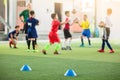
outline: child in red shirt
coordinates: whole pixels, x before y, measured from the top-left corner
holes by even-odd
[[[58,50],[59,50],[61,44],[60,43],[60,38],[58,36],[57,32],[60,24],[65,24],[65,22],[63,23],[61,23],[58,21],[57,14],[54,13],[52,14],[51,15],[52,20],[53,18],[52,25],[51,31],[50,31],[48,36],[49,40],[49,45],[48,43],[42,51],[42,53],[46,55],[46,53],[47,55],[46,50],[48,50],[51,45],[55,43],[59,43],[55,46],[55,49],[54,54],[58,54]]]

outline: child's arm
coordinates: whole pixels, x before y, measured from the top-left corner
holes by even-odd
[[[79,22],[79,26],[82,27],[82,22]]]
[[[67,23],[66,21],[64,22],[60,22],[60,25],[63,25]]]
[[[39,25],[40,23],[40,21],[36,19],[36,25]]]

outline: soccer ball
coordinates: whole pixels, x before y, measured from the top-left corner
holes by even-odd
[[[99,26],[101,28],[105,27],[105,23],[102,21],[100,21]]]

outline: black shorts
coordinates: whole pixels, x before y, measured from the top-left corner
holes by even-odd
[[[65,39],[72,38],[72,36],[69,30],[64,29],[64,35]]]

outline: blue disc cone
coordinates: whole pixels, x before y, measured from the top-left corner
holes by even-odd
[[[77,76],[77,75],[74,70],[70,69],[69,70],[68,69],[64,75],[65,76],[73,76],[71,77]]]
[[[29,68],[31,67],[27,65],[23,65],[21,69],[19,70],[22,71],[31,71],[33,69]]]

